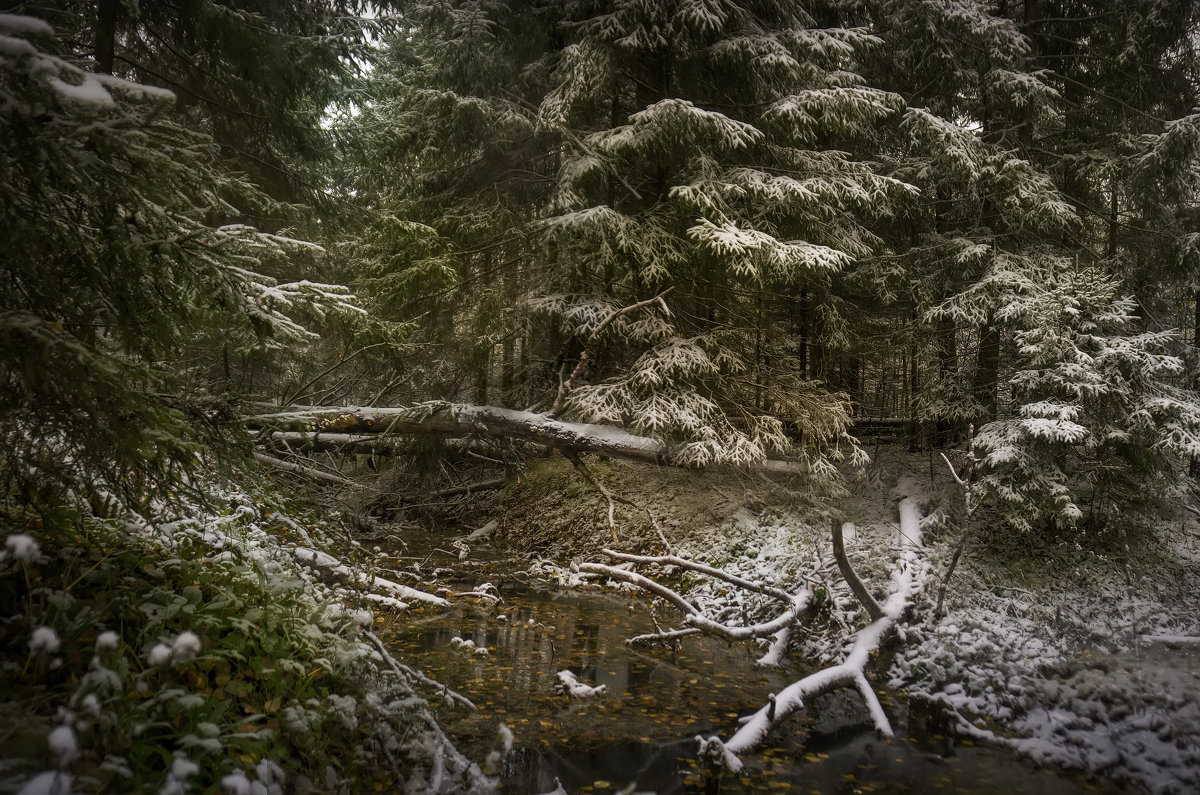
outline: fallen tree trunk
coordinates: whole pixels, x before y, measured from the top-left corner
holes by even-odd
[[[402,408],[338,407],[299,407],[286,411],[248,416],[244,421],[252,429],[280,432],[316,432],[324,439],[333,439],[338,434],[347,434],[357,442],[369,434],[421,434],[434,433],[452,436],[486,435],[513,438],[558,450],[568,455],[588,453],[660,465],[676,465],[670,447],[662,441],[634,434],[614,426],[566,422],[555,419],[549,415],[490,406],[438,403]],[[803,461],[767,460],[757,463],[756,469],[783,474],[806,474],[809,468]]]
[[[270,468],[295,474],[323,482],[344,486],[353,486],[352,481],[339,475],[290,462],[285,461],[256,452],[253,457],[260,463]]]
[[[804,708],[806,699],[844,687],[855,687],[862,696],[872,721],[881,735],[892,736],[893,732],[887,716],[865,673],[872,655],[895,628],[909,605],[912,597],[921,587],[923,578],[918,553],[921,548],[920,514],[912,497],[904,497],[900,503],[899,547],[901,555],[892,577],[892,591],[876,618],[856,633],[853,647],[840,664],[818,671],[791,684],[748,719],[732,738],[723,743],[716,736],[701,740],[701,746],[730,772],[737,772],[742,766],[736,755],[750,751],[760,745],[772,729],[792,713]],[[720,755],[712,753],[715,748],[723,751]]]

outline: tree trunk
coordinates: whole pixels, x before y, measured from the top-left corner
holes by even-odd
[[[117,23],[121,8],[121,0],[99,0],[97,7],[97,12],[95,36],[95,47],[96,73],[113,74],[115,55],[115,44]]]
[[[996,418],[1001,335],[1000,330],[992,318],[982,327],[973,389],[974,396],[981,408],[977,425]]]
[[[323,438],[330,439],[338,435],[433,433],[455,436],[487,435],[515,438],[561,451],[565,454],[591,453],[654,464],[675,465],[672,448],[660,440],[634,435],[618,427],[558,421],[547,415],[495,407],[445,403],[436,405],[425,404],[409,408],[305,407],[290,411],[246,417],[244,421],[249,428],[260,430],[318,430]],[[754,469],[785,474],[806,474],[809,468],[802,462],[771,459],[760,462]]]
[[[938,319],[937,337],[940,379],[943,386],[949,385],[957,376],[957,329],[953,318],[942,317]],[[954,443],[959,436],[960,430],[954,422],[938,418],[934,444],[941,446]]]

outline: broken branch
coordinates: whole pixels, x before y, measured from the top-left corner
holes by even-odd
[[[858,600],[864,607],[872,620],[878,619],[882,614],[882,610],[854,570],[845,552],[844,545],[844,524],[838,516],[834,516],[831,521],[834,556],[843,577]]]

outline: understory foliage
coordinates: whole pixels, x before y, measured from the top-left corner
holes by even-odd
[[[0,711],[5,726],[0,788],[7,792],[41,779],[44,792],[359,792],[368,786],[407,791],[468,789],[483,780],[478,770],[457,768],[429,727],[428,703],[384,667],[377,651],[360,638],[375,620],[371,609],[345,606],[345,599],[296,562],[287,545],[330,544],[336,528],[302,518],[302,527],[270,496],[235,491],[222,492],[219,510],[194,504],[154,516],[154,521],[85,519],[64,509],[51,525],[34,521],[22,533],[20,512],[3,514],[5,548],[0,554],[0,612],[11,617],[0,631]]]
[[[300,356],[320,340],[314,329],[362,323],[363,311],[345,286],[285,277],[320,251],[310,243],[248,225],[246,219],[290,212],[230,169],[215,138],[179,114],[173,92],[86,67],[41,19],[0,13],[0,275],[0,616],[0,722],[3,726],[0,790],[33,793],[98,791],[359,792],[369,783],[407,791],[479,788],[487,781],[446,742],[422,701],[362,636],[375,618],[369,609],[347,609],[355,594],[330,588],[294,562],[294,545],[332,545],[328,529],[289,519],[269,492],[252,498],[213,473],[237,471],[242,482],[254,482],[237,447],[240,394],[232,384],[230,357]]]

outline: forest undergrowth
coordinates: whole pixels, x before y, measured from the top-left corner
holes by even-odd
[[[63,516],[34,516],[7,510],[3,516],[5,546],[0,555],[0,668],[0,744],[5,748],[0,790],[35,795],[76,792],[156,792],[219,791],[233,793],[408,791],[486,791],[492,786],[479,768],[457,753],[431,718],[428,704],[367,639],[375,623],[385,624],[393,610],[371,611],[365,598],[297,561],[296,549],[334,549],[357,569],[369,574],[371,556],[334,523],[316,519],[300,505],[288,505],[272,490],[224,488],[215,506],[190,503],[145,518],[83,519],[64,509]]]

